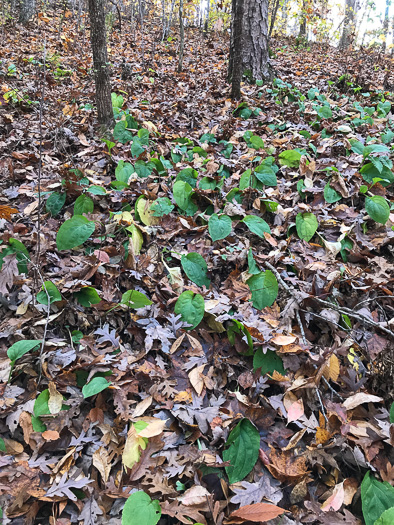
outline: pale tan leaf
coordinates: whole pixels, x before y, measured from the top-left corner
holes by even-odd
[[[48,386],[49,393],[49,397],[48,404],[50,414],[58,414],[61,410],[61,409],[63,402],[63,395],[58,392],[54,383],[50,382]]]
[[[205,503],[210,494],[207,489],[199,485],[192,487],[186,491],[183,495],[178,498],[179,501],[186,506],[197,505]]]
[[[158,418],[154,417],[145,417],[137,419],[133,422],[142,421],[149,424],[147,427],[137,433],[139,437],[145,438],[149,438],[160,435],[164,429],[166,424],[166,420],[162,420]]]
[[[292,335],[287,335],[277,334],[272,338],[270,342],[276,344],[274,345],[282,346],[289,345],[293,343],[297,340],[297,337]]]
[[[343,405],[347,410],[351,410],[364,403],[369,403],[382,402],[383,400],[382,398],[377,396],[361,392],[356,394],[355,394],[346,399],[343,403]]]
[[[139,403],[136,406],[134,410],[132,418],[133,417],[134,418],[142,416],[147,409],[151,404],[153,399],[152,396],[149,396],[143,400]]]
[[[200,396],[203,390],[204,386],[204,377],[202,373],[205,367],[205,365],[201,365],[201,366],[194,368],[188,375],[190,382],[198,395]]]
[[[102,478],[105,483],[108,481],[111,468],[110,458],[108,452],[102,447],[101,447],[93,453],[93,464],[101,474]]]
[[[340,509],[344,502],[345,493],[344,489],[343,482],[336,485],[331,496],[329,496],[327,500],[322,504],[321,508],[324,512],[328,512],[331,510],[337,511]]]

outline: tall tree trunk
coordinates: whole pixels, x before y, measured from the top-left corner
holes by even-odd
[[[345,16],[342,34],[339,44],[339,49],[346,49],[352,44],[355,27],[355,12],[356,0],[346,0],[345,12]]]
[[[180,40],[179,57],[177,71],[179,74],[182,70],[183,61],[184,49],[184,32],[183,11],[183,0],[179,0],[179,14],[180,36]]]
[[[248,76],[251,81],[260,80],[270,80],[272,77],[272,72],[269,61],[268,38],[268,0],[232,0],[231,34],[230,47],[230,54],[228,78],[233,84],[232,88],[233,98],[239,98],[240,92],[240,83],[243,75]]]
[[[207,4],[206,17],[204,26],[204,30],[207,34],[208,30],[209,23],[210,9],[210,0],[207,0]]]
[[[108,60],[107,49],[105,21],[104,6],[104,0],[89,0],[90,32],[96,92],[96,99],[98,118],[99,124],[105,127],[111,127],[114,121],[111,97],[110,72]]]
[[[383,24],[383,34],[385,38],[385,39],[382,44],[382,49],[384,53],[386,52],[387,44],[388,33],[389,21],[389,9],[391,2],[390,0],[386,0],[385,11],[384,19]]]
[[[232,83],[231,98],[233,99],[240,99],[241,95],[241,83],[243,71],[243,55],[242,51],[244,7],[244,0],[232,0],[231,31],[230,53],[229,68],[228,76]]]
[[[35,13],[36,5],[36,1],[34,0],[22,0],[20,6],[20,11],[19,22],[23,24],[27,24],[34,15]]]
[[[280,2],[280,0],[276,0],[274,3],[273,8],[271,15],[271,18],[269,32],[269,36],[271,36],[274,28],[275,23],[278,10]]]
[[[281,9],[281,16],[283,29],[285,36],[287,32],[288,16],[288,8],[289,0],[284,0]]]
[[[301,15],[299,32],[298,37],[304,38],[307,36],[306,27],[306,18],[307,4],[307,0],[303,0],[302,7],[302,11]]]
[[[250,76],[250,80],[266,80],[271,79],[272,75],[269,60],[268,31],[268,0],[245,0],[242,33],[242,50],[243,72]]]

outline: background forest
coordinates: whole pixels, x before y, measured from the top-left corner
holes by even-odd
[[[260,0],[160,1],[82,0],[42,3],[37,0],[1,2],[0,63],[0,512],[2,524],[219,525],[265,523],[272,525],[394,525],[394,193],[394,125],[393,10],[389,2]]]

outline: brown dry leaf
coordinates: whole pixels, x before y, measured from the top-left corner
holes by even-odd
[[[134,418],[142,416],[152,403],[153,399],[152,396],[149,396],[136,405],[132,417]]]
[[[334,488],[332,495],[328,497],[326,501],[322,504],[321,509],[325,512],[329,512],[330,510],[339,511],[342,506],[344,502],[345,493],[343,483],[344,482],[337,484]]]
[[[204,377],[203,373],[202,373],[205,367],[205,364],[195,368],[190,372],[188,376],[191,384],[195,390],[198,395],[199,396],[200,396],[203,390],[204,386]]]
[[[292,335],[287,335],[277,334],[272,338],[270,342],[275,344],[276,345],[281,346],[285,346],[289,345],[293,343],[297,340],[297,337]]]
[[[48,386],[49,394],[48,406],[49,408],[50,414],[58,414],[61,410],[63,403],[63,396],[58,392],[54,383],[50,382]]]
[[[336,355],[332,354],[330,357],[328,365],[328,373],[329,379],[330,379],[335,382],[336,382],[339,376],[340,370],[340,365],[339,360]]]
[[[177,499],[184,505],[188,506],[193,505],[197,505],[205,503],[207,498],[210,494],[207,489],[199,485],[196,485],[187,490],[183,495]]]
[[[105,483],[108,481],[111,468],[110,456],[109,455],[105,448],[101,447],[93,453],[93,464],[101,474],[102,478]]]
[[[47,441],[54,441],[58,440],[60,436],[58,432],[53,430],[47,430],[42,433],[42,437]]]
[[[8,221],[12,220],[11,219],[11,215],[19,212],[17,209],[10,207],[6,205],[0,205],[0,219],[5,219]]]
[[[24,449],[23,445],[16,441],[11,439],[4,438],[5,449],[6,449],[7,454],[13,455],[17,455],[23,453]]]
[[[267,503],[255,503],[257,504],[248,505],[241,507],[235,511],[230,515],[229,524],[234,517],[237,522],[249,521],[258,522],[265,522],[274,519],[279,516],[285,513],[285,509],[283,509],[275,505]]]
[[[292,450],[288,451],[277,450],[270,446],[271,450],[269,457],[270,463],[267,467],[270,472],[276,479],[293,483],[299,481],[307,472],[307,465],[306,458],[302,455],[296,456]]]
[[[13,286],[14,281],[14,277],[19,275],[19,271],[17,265],[16,254],[11,254],[4,257],[3,262],[4,260],[0,273],[0,293],[4,295],[8,294],[8,290]]]
[[[149,438],[160,435],[164,429],[166,424],[166,420],[162,420],[158,418],[154,417],[144,417],[133,421],[138,422],[142,421],[149,424],[148,426],[142,430],[137,432],[138,436],[142,438]]]
[[[347,410],[351,410],[364,403],[371,403],[382,402],[383,400],[382,398],[377,396],[361,392],[353,395],[346,399],[342,404]]]
[[[331,434],[326,429],[319,426],[316,430],[316,434],[315,438],[317,446],[318,445],[322,445],[326,443],[331,437]]]

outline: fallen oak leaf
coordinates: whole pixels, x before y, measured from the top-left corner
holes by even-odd
[[[12,220],[11,219],[11,215],[19,212],[17,209],[10,207],[6,205],[0,205],[0,219],[5,219],[8,221]]]
[[[255,504],[249,505],[241,507],[232,513],[226,523],[240,523],[244,521],[262,522],[266,522],[270,520],[274,519],[287,511],[275,505],[266,503],[257,503]]]

